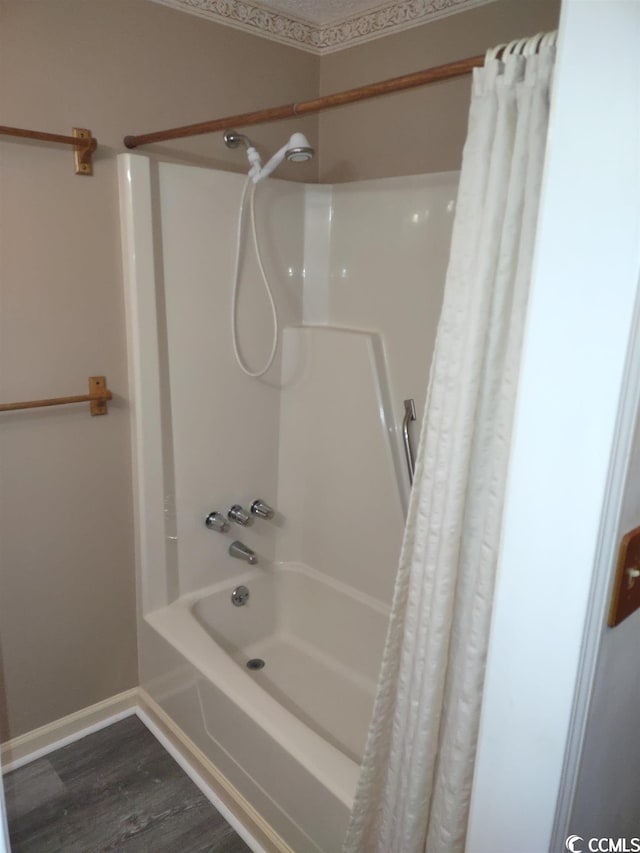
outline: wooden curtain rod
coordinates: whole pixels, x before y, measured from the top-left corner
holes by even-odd
[[[83,128],[72,128],[72,136],[49,133],[5,126],[0,126],[0,134],[16,137],[69,145],[74,147],[75,174],[84,175],[93,175],[92,156],[97,147],[97,141],[92,135],[90,130]]]
[[[102,376],[89,377],[89,393],[90,394],[13,403],[0,404],[0,412],[70,404],[73,403],[90,402],[90,414],[94,416],[108,414],[107,401],[112,400],[112,393],[106,386],[106,378]]]
[[[310,100],[222,118],[195,124],[139,135],[129,135],[124,138],[124,143],[127,148],[132,149],[142,145],[214,132],[237,127],[242,127],[309,114],[391,93],[405,90],[466,75],[475,68],[483,66],[485,57],[481,55],[472,57],[401,76],[374,83]]]

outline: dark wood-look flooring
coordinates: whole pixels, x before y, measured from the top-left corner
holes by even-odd
[[[5,791],[12,849],[13,853],[141,853],[244,853],[251,850],[225,821],[137,717],[132,716],[12,772],[4,777]]]

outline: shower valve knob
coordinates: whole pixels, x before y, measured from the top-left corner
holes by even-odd
[[[242,526],[249,526],[251,523],[250,515],[239,505],[233,505],[228,512],[227,517],[231,520]]]
[[[255,499],[251,505],[251,513],[254,515],[264,519],[272,519],[274,516],[274,509],[260,499]]]
[[[220,532],[224,532],[228,531],[230,526],[225,518],[220,512],[215,511],[210,513],[205,519],[205,523],[208,528]]]

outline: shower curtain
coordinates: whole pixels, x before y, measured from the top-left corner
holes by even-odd
[[[484,67],[475,71],[450,259],[409,510],[377,696],[355,803],[344,847],[345,853],[460,853],[464,850],[489,633],[500,530],[546,138],[554,47],[537,38],[534,55],[512,55],[507,47],[503,61],[488,57]]]

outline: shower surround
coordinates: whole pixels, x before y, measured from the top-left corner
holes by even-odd
[[[230,325],[235,239],[244,176],[123,155],[119,158],[134,446],[141,685],[172,729],[196,751],[231,809],[240,814],[264,849],[327,853],[339,850],[351,806],[375,690],[408,498],[408,484],[400,432],[404,399],[413,397],[421,417],[445,276],[458,175],[451,173],[323,186],[268,180],[256,189],[257,232],[283,330],[274,365],[260,381],[241,374],[233,356]],[[245,240],[238,308],[238,339],[243,356],[251,366],[262,363],[270,345],[271,316],[249,240]],[[222,533],[208,530],[203,520],[214,509],[225,514],[236,502],[247,508],[258,497],[276,508],[276,517]],[[236,538],[256,552],[259,565],[250,568],[227,553]],[[230,593],[241,584],[250,590],[246,605],[233,607]],[[264,658],[265,668],[252,672],[245,667],[250,658]]]

